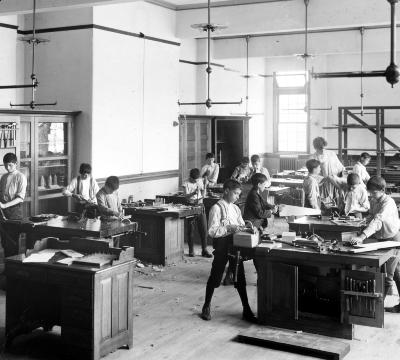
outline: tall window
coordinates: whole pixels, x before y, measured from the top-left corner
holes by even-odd
[[[277,73],[275,77],[274,86],[275,122],[275,150],[282,152],[299,152],[303,153],[308,151],[308,117],[305,109],[307,102],[307,94],[305,73]]]

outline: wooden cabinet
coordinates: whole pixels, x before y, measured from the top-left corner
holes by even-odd
[[[7,148],[0,146],[0,156],[9,151],[16,153],[19,159],[19,170],[26,175],[28,181],[26,197],[22,207],[24,216],[42,213],[57,213],[62,214],[67,212],[69,208],[69,199],[62,197],[62,190],[69,182],[71,178],[72,158],[72,134],[73,120],[78,112],[44,111],[4,110],[0,110],[0,144],[7,144]],[[16,124],[15,135],[6,134],[9,140],[2,142],[2,124]],[[0,168],[0,172],[4,172],[4,168]]]
[[[211,152],[215,153],[216,161],[220,166],[220,174],[218,182],[222,182],[226,179],[230,177],[234,169],[240,163],[242,156],[249,156],[249,117],[235,116],[214,116],[192,115],[180,115],[180,178],[181,182],[187,179],[190,169],[195,168],[201,168],[205,163],[205,159],[206,153]]]

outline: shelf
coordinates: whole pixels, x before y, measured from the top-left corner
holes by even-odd
[[[48,161],[63,160],[67,160],[70,158],[66,155],[55,155],[53,156],[49,156],[43,157],[39,156],[38,159],[38,161]]]
[[[42,168],[46,168],[61,167],[65,167],[68,165],[66,164],[56,164],[54,165],[40,165],[37,167]]]
[[[65,196],[60,192],[58,193],[44,195],[40,195],[38,196],[38,200],[43,200],[55,198],[62,198]]]

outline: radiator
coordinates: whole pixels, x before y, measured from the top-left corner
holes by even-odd
[[[287,170],[298,170],[298,161],[297,157],[280,157],[280,171]]]

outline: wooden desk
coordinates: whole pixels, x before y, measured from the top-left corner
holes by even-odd
[[[134,237],[134,244],[136,257],[144,261],[156,264],[168,265],[182,260],[184,252],[185,226],[185,218],[201,213],[201,207],[192,207],[189,209],[183,209],[179,210],[178,208],[165,211],[160,211],[146,210],[146,208],[137,207],[125,208],[125,215],[131,215],[132,220],[138,223],[138,232]]]
[[[304,180],[304,178],[308,176],[308,172],[299,171],[295,171],[290,173],[287,173],[283,171],[284,172],[279,172],[273,176],[275,177],[273,178],[277,178],[294,179],[300,179]]]
[[[281,178],[271,178],[271,184],[274,186],[283,186],[293,188],[302,188],[303,186],[303,179],[299,179]]]
[[[297,233],[298,234],[302,234],[315,232],[317,234],[328,240],[332,240],[334,239],[344,241],[361,231],[366,226],[352,225],[338,225],[329,220],[329,217],[323,216],[321,220],[315,217],[310,216],[307,216],[296,219],[289,223],[289,230]]]
[[[384,313],[383,299],[384,285],[384,275],[380,269],[393,253],[393,249],[357,254],[321,253],[311,250],[284,245],[282,249],[273,249],[269,253],[264,249],[256,249],[256,260],[258,267],[258,316],[259,322],[266,325],[349,339],[353,338],[353,324],[377,327],[383,327]],[[375,282],[375,289],[369,293],[355,291],[349,295],[347,278],[353,279],[359,283],[366,281]]]
[[[133,289],[133,248],[131,248],[129,259],[112,266],[106,265],[98,269],[85,266],[72,265],[68,266],[49,263],[22,263],[23,254],[7,258],[5,271],[7,279],[6,306],[6,335],[7,345],[11,346],[12,340],[18,335],[30,332],[40,327],[48,331],[55,325],[61,326],[61,337],[65,347],[59,351],[71,353],[70,359],[90,359],[97,360],[124,345],[131,347],[133,342],[133,309],[132,305]],[[95,251],[107,252],[107,245],[98,241],[89,241],[91,248]],[[85,239],[79,239],[77,248],[68,245],[64,247],[77,250],[85,244]]]

